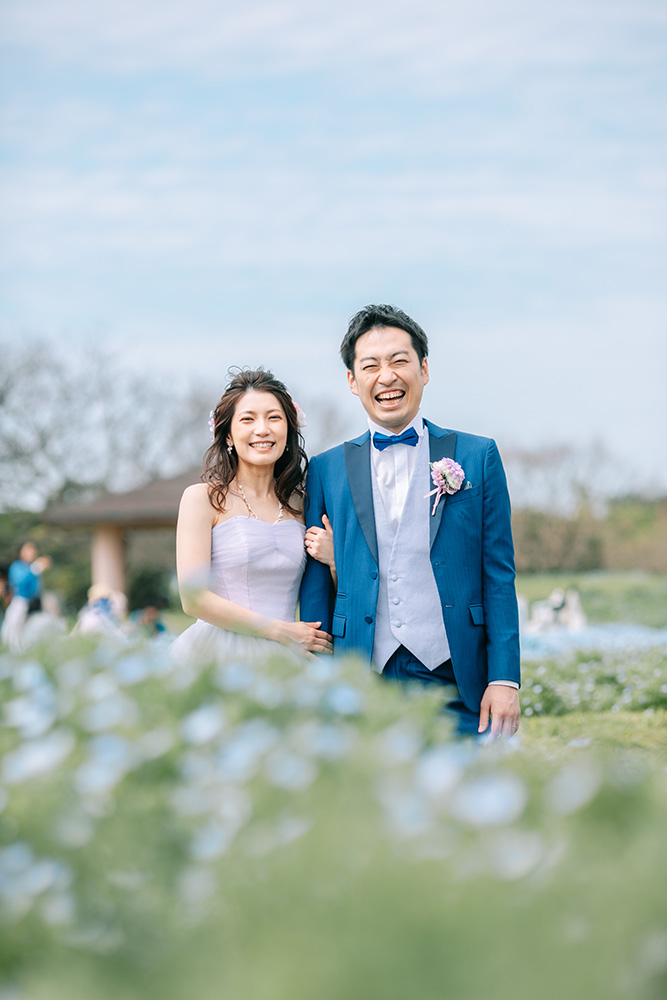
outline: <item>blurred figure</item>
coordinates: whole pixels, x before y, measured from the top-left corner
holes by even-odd
[[[160,618],[160,613],[157,606],[153,605],[149,605],[143,608],[135,609],[130,616],[130,624],[133,633],[151,638],[165,635],[167,631],[166,627]]]
[[[587,626],[587,617],[581,605],[580,597],[576,588],[572,587],[566,591],[562,588],[556,586],[545,600],[533,602],[530,619],[524,623],[524,631],[528,634],[535,634],[551,630],[558,627],[562,627],[572,632],[580,632]]]
[[[0,565],[0,628],[4,617],[5,610],[10,600],[10,596],[8,578],[9,565],[4,563]]]
[[[21,648],[25,649],[36,644],[44,642],[66,632],[66,628],[57,596],[52,592],[48,591],[30,601],[28,605],[28,611],[21,637]]]
[[[88,602],[79,613],[77,622],[72,633],[83,635],[114,636],[118,638],[126,638],[123,623],[126,615],[127,601],[123,594],[103,584],[95,584],[88,589]]]
[[[572,632],[581,632],[587,625],[587,617],[582,607],[579,593],[576,588],[572,587],[565,592],[563,606],[559,609],[557,618],[558,624],[562,625]]]
[[[4,617],[1,635],[3,643],[13,650],[21,648],[23,630],[30,611],[30,601],[37,601],[41,610],[42,573],[50,568],[52,562],[48,556],[39,557],[36,545],[29,540],[21,544],[18,557],[9,567],[8,582],[12,597]]]

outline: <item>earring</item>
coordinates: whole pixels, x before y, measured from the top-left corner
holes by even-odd
[[[229,443],[227,444],[227,448],[228,454],[232,455],[231,454],[233,449],[233,445]]]

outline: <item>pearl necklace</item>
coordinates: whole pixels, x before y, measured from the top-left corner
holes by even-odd
[[[251,506],[247,498],[244,490],[241,484],[237,480],[237,485],[239,493],[247,508],[251,516],[258,520],[261,520]],[[279,523],[283,518],[284,511],[282,503],[278,500],[278,516],[274,522],[265,522],[268,523]]]

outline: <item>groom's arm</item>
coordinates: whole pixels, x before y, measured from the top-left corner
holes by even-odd
[[[488,682],[508,681],[520,684],[520,661],[518,611],[515,587],[515,570],[511,523],[511,509],[505,474],[495,441],[490,441],[485,456],[483,506],[483,578],[488,674]],[[480,729],[485,729],[491,712],[493,732],[505,731],[508,736],[518,726],[519,706],[518,694],[514,688],[491,682],[483,698]]]
[[[335,593],[331,573],[328,566],[308,556],[300,591],[300,609],[299,613],[301,621],[322,621],[321,629],[331,634],[332,615],[335,602]],[[333,521],[331,511],[327,512],[318,458],[314,457],[309,464],[306,481],[306,491],[307,495],[305,507],[306,527],[322,527],[322,516],[325,512]]]

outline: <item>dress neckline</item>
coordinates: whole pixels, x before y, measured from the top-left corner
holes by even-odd
[[[217,524],[213,525],[212,530],[236,520],[241,519],[247,522],[253,522],[264,525],[268,527],[277,527],[292,523],[296,524],[305,531],[305,525],[302,525],[299,521],[294,518],[285,518],[280,521],[276,521],[270,522],[255,518],[249,515],[237,514],[218,522]]]

